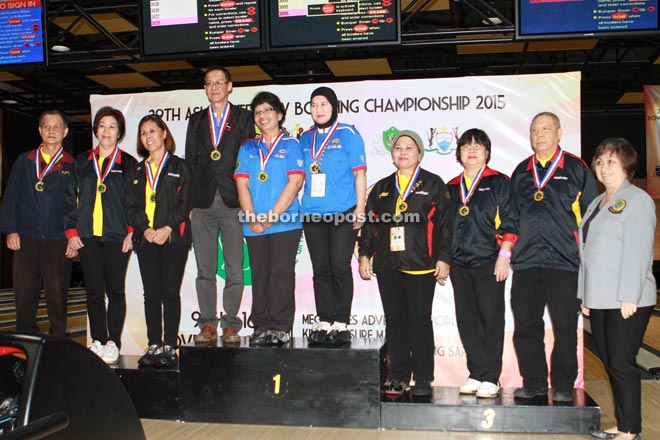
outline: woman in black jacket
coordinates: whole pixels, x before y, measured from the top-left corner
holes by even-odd
[[[138,362],[140,366],[171,367],[177,364],[176,345],[181,312],[180,290],[191,241],[187,199],[190,176],[185,161],[174,155],[175,143],[170,131],[162,119],[154,115],[146,115],[139,123],[137,153],[145,159],[136,166],[127,193],[127,215],[129,223],[133,229],[133,245],[137,254],[144,291],[148,342],[148,348]]]
[[[75,185],[70,185],[67,194],[71,206],[76,207],[65,215],[65,231],[69,247],[79,253],[87,296],[87,306],[92,343],[89,348],[108,364],[118,363],[121,337],[126,315],[125,284],[127,265],[132,247],[131,234],[125,215],[125,194],[129,175],[136,165],[136,159],[118,147],[125,134],[125,118],[119,110],[107,106],[99,109],[94,118],[93,131],[99,143],[95,148],[79,155],[74,163]],[[106,295],[108,302],[106,311]]]
[[[374,184],[367,202],[367,221],[358,240],[360,260],[359,267],[360,276],[364,279],[370,279],[372,272],[377,274],[377,280],[386,319],[386,334],[390,364],[390,380],[385,393],[392,395],[400,395],[407,391],[412,372],[415,382],[414,396],[429,396],[432,392],[430,384],[433,379],[434,359],[434,339],[431,318],[432,304],[436,281],[443,286],[448,276],[451,258],[452,232],[449,213],[449,195],[445,184],[440,177],[421,168],[420,164],[423,154],[423,143],[419,135],[412,131],[406,130],[399,133],[393,142],[392,159],[398,171]],[[369,262],[373,256],[373,270]]]

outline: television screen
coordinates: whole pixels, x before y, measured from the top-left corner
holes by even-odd
[[[0,0],[0,66],[10,66],[41,63],[46,63],[46,46],[44,24],[44,10],[42,6],[42,0]]]
[[[516,39],[533,39],[559,37],[595,37],[621,34],[632,35],[647,34],[654,31],[658,31],[658,0],[516,0]]]
[[[142,0],[142,49],[144,57],[175,55],[207,54],[217,51],[234,50],[260,50],[262,46],[261,17],[261,4],[259,0]]]
[[[269,0],[269,48],[283,48],[291,49],[300,48],[332,48],[336,47],[393,44],[400,43],[399,1],[393,0],[350,0],[346,1],[336,0]]]

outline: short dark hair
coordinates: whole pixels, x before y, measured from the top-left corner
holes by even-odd
[[[117,122],[118,130],[118,138],[117,142],[119,142],[124,138],[126,126],[124,115],[121,111],[109,106],[104,106],[99,109],[96,114],[94,118],[93,125],[93,132],[95,137],[100,124],[100,121],[103,117],[110,116],[114,118]]]
[[[281,129],[285,121],[286,117],[286,109],[284,105],[278,96],[270,92],[263,91],[256,94],[253,99],[251,103],[251,108],[253,119],[254,117],[255,108],[259,105],[263,104],[267,104],[271,105],[276,112],[281,113],[283,116],[282,120],[278,122]]]
[[[472,141],[485,147],[487,152],[486,163],[490,162],[491,154],[491,141],[489,137],[485,131],[477,128],[471,128],[462,134],[457,142],[456,154],[457,162],[462,165],[461,157],[460,152],[463,145],[471,143]]]
[[[638,166],[637,150],[624,138],[619,138],[611,137],[604,140],[596,147],[591,164],[591,168],[594,169],[597,159],[598,159],[605,154],[612,153],[617,156],[620,160],[629,180],[633,178]]]
[[[206,79],[206,77],[210,72],[215,71],[221,71],[224,73],[225,79],[228,82],[232,82],[231,75],[230,71],[226,68],[218,65],[209,65],[208,67],[207,65],[207,70],[204,76],[204,82]]]
[[[50,109],[52,110],[47,110],[42,113],[39,117],[39,126],[41,126],[43,122],[43,119],[47,116],[59,116],[63,122],[63,126],[64,128],[68,128],[68,123],[64,114],[64,113],[58,110]]]
[[[159,115],[150,114],[143,117],[140,121],[138,126],[137,141],[137,152],[139,156],[145,158],[149,157],[149,152],[142,143],[140,134],[142,125],[148,121],[152,121],[161,129],[167,133],[167,136],[164,141],[164,147],[166,151],[172,154],[176,151],[176,145],[172,133],[167,125]]]

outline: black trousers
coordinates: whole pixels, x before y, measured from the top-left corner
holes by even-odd
[[[173,347],[177,347],[177,335],[181,316],[180,290],[189,250],[186,245],[178,243],[167,243],[163,245],[158,245],[151,243],[144,243],[136,250],[137,254],[144,291],[145,315],[147,327],[148,344],[151,345],[164,343]]]
[[[495,261],[481,266],[472,268],[452,264],[450,271],[451,280],[454,291],[456,316],[459,333],[467,355],[467,366],[470,373],[470,378],[480,381],[485,381],[497,384],[501,373],[505,320],[505,307],[504,296],[505,282],[497,282],[493,274]]]
[[[592,309],[590,314],[591,330],[600,357],[608,374],[612,390],[618,430],[623,432],[636,433],[641,433],[641,396],[640,373],[636,363],[636,357],[642,342],[653,308],[653,306],[639,308],[635,314],[627,319],[623,319],[620,309]]]
[[[67,311],[67,296],[70,283],[71,267],[71,261],[65,257],[67,240],[52,240],[28,237],[20,237],[21,248],[13,254],[13,276],[16,310],[16,331],[21,332],[39,332],[36,318],[43,281],[46,306],[50,323],[49,333],[57,336],[66,337]]]
[[[354,252],[357,233],[350,222],[342,222],[336,225],[328,222],[304,222],[304,228],[305,238],[310,255],[313,269],[313,282],[317,314],[320,320],[331,323],[336,322],[348,323],[350,318],[353,295],[353,276],[351,266],[351,258]]]
[[[87,306],[91,336],[92,340],[97,340],[105,345],[108,341],[112,341],[121,348],[121,336],[126,314],[125,279],[130,253],[122,253],[122,242],[102,241],[100,237],[82,238],[84,247],[80,249],[79,253],[87,295]],[[107,310],[105,298],[107,294],[108,299]]]
[[[289,231],[256,236],[246,236],[252,274],[252,306],[250,318],[255,331],[277,330],[290,331],[293,325],[295,310],[295,261],[302,230],[298,229]]]
[[[515,327],[513,341],[524,386],[532,388],[547,388],[548,366],[546,360],[544,340],[545,330],[543,317],[545,306],[548,306],[554,334],[554,344],[551,357],[551,382],[553,388],[566,391],[573,389],[577,373],[577,325],[580,303],[576,297],[578,273],[556,269],[540,268],[532,268],[513,271],[511,295],[511,303]]]
[[[433,297],[436,281],[432,273],[424,275],[414,275],[396,271],[382,271],[377,274],[377,280],[386,320],[386,336],[390,361],[390,379],[409,382],[412,372],[416,381],[432,381],[434,368],[434,338],[431,318]]]

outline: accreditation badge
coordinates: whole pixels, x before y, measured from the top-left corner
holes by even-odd
[[[320,173],[316,174],[311,174],[311,197],[325,197],[326,193],[326,173]]]
[[[404,228],[403,226],[396,226],[390,228],[390,250],[393,252],[405,251],[405,247]]]

